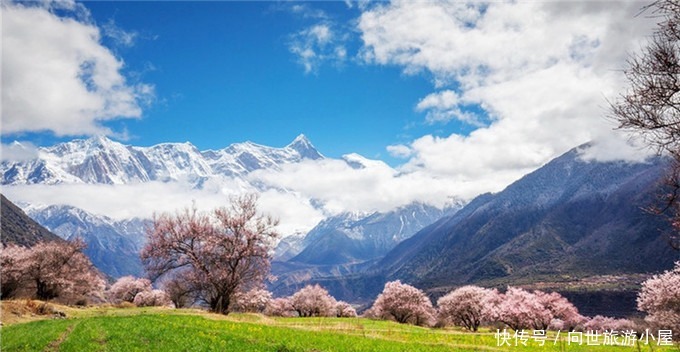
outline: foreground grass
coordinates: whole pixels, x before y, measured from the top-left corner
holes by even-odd
[[[497,347],[497,341],[492,332],[470,333],[457,330],[430,329],[381,321],[373,321],[365,319],[313,318],[271,318],[258,315],[234,314],[225,317],[194,310],[172,310],[153,308],[134,308],[126,309],[104,308],[93,308],[72,311],[69,319],[47,320],[12,324],[1,328],[1,351],[245,351],[516,351],[638,351],[637,347],[591,346],[568,345],[563,338],[554,343],[550,338],[542,348],[530,341],[528,346]],[[678,346],[662,349],[656,346],[642,346],[641,351],[678,351]]]

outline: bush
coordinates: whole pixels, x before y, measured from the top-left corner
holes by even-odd
[[[273,316],[290,317],[295,316],[295,312],[289,298],[274,298],[276,299],[269,300],[264,311],[264,315]]]
[[[601,332],[606,331],[634,331],[636,328],[635,324],[631,320],[625,319],[619,319],[598,315],[594,317],[587,320],[583,325],[584,331],[597,331]]]
[[[425,326],[430,326],[434,324],[434,316],[435,312],[431,302],[427,296],[420,290],[410,285],[403,284],[398,280],[386,283],[383,292],[378,296],[373,305],[369,310],[367,316],[391,320],[401,323],[406,323]]]
[[[132,276],[125,276],[120,278],[109,288],[108,293],[109,300],[113,303],[117,303],[123,301],[132,303],[137,295],[142,292],[149,292],[153,289],[150,280],[142,278],[136,278]]]
[[[308,285],[297,292],[290,298],[290,303],[293,309],[297,312],[300,317],[324,316],[329,317],[336,316],[336,310],[337,302],[327,291],[317,284],[315,285]]]
[[[464,286],[453,291],[437,300],[438,312],[438,317],[442,326],[446,326],[448,323],[464,327],[471,331],[477,331],[484,318],[484,311],[485,303],[489,296],[498,292],[476,286]]]
[[[680,337],[680,262],[676,262],[674,269],[667,271],[660,275],[656,275],[644,282],[637,299],[638,309],[647,313],[646,321],[656,329],[671,329],[677,337]]]
[[[348,303],[343,301],[338,301],[336,305],[336,316],[339,317],[349,317],[347,318],[357,317],[357,313],[355,309]]]
[[[264,311],[267,306],[267,303],[272,299],[272,295],[269,291],[262,289],[253,289],[246,292],[239,292],[235,297],[234,311],[240,312],[244,312],[259,313]]]
[[[168,296],[164,291],[160,290],[154,290],[150,291],[143,291],[138,293],[135,297],[133,301],[134,304],[139,307],[151,306],[155,306],[174,307],[174,305]]]

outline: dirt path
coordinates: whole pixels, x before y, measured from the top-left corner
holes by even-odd
[[[46,352],[54,352],[59,351],[60,346],[68,337],[77,325],[77,323],[75,323],[69,326],[68,326],[66,330],[55,340],[54,340],[48,344],[44,350]]]

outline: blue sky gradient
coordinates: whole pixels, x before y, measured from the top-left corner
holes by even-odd
[[[405,75],[398,66],[368,65],[357,58],[361,45],[359,34],[351,30],[345,32],[348,57],[345,61],[322,63],[314,72],[306,72],[289,49],[295,34],[320,19],[295,12],[290,8],[295,4],[265,2],[125,2],[96,1],[84,3],[96,25],[102,28],[112,27],[134,35],[133,43],[125,45],[104,34],[101,42],[126,64],[122,71],[130,84],[140,82],[155,86],[155,99],[143,108],[142,118],[113,120],[104,124],[113,130],[128,136],[126,143],[145,146],[165,142],[192,142],[201,150],[222,148],[232,143],[248,140],[265,145],[284,146],[301,133],[307,135],[322,153],[334,158],[352,152],[396,164],[400,162],[385,151],[387,145],[406,143],[427,133],[444,136],[471,128],[461,123],[425,124],[423,112],[415,111],[418,101],[432,90],[431,78],[427,74]],[[359,10],[340,2],[313,2],[304,4],[311,11],[322,10],[330,22],[348,24],[359,15]],[[5,136],[31,140],[35,145],[49,145],[72,137],[58,138],[48,132]]]
[[[329,214],[345,210],[384,211],[416,201],[441,206],[452,198],[469,200],[483,192],[496,192],[574,147],[591,143],[581,156],[588,161],[643,161],[649,152],[606,119],[608,107],[628,86],[622,73],[631,54],[640,53],[657,24],[652,16],[640,15],[644,2],[560,1],[413,1],[375,2],[105,1],[78,1],[2,2],[2,159],[11,162],[40,154],[38,146],[100,134],[137,146],[189,141],[202,150],[223,148],[233,143],[248,141],[281,148],[303,133],[331,160],[294,164],[261,177],[290,193],[276,196],[293,203],[311,199],[324,201]],[[373,160],[364,162],[365,168],[355,169],[337,158],[352,152]],[[21,147],[8,145],[14,140],[25,142]],[[305,211],[299,211],[300,219],[310,218]]]

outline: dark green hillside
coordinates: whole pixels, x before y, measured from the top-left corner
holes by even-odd
[[[18,207],[10,201],[4,195],[0,195],[0,200],[1,206],[0,211],[1,219],[0,238],[3,246],[11,243],[23,246],[31,246],[42,241],[61,241],[62,239],[40,225],[29,217]]]

